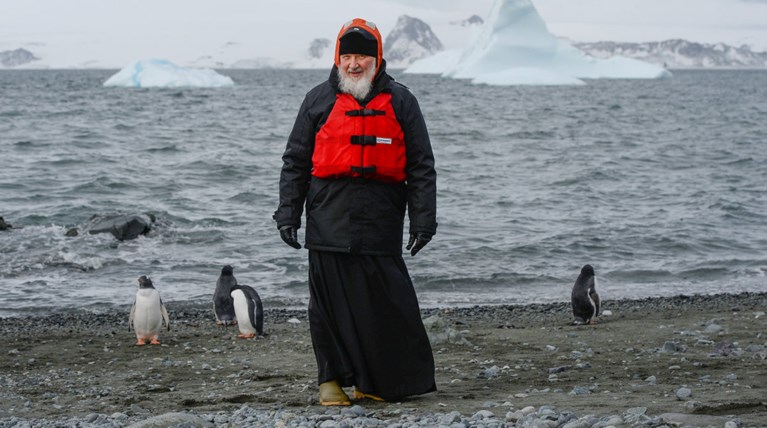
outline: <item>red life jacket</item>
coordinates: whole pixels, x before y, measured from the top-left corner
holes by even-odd
[[[321,178],[344,177],[362,177],[386,181],[405,182],[406,154],[403,131],[395,116],[391,103],[391,93],[380,93],[363,108],[350,94],[337,94],[335,104],[327,120],[316,134],[314,151],[312,159],[313,166],[312,175]]]

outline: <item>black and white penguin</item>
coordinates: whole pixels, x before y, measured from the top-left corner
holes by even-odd
[[[571,325],[595,324],[600,308],[600,300],[595,288],[596,282],[594,269],[591,265],[587,264],[582,267],[580,274],[576,280],[572,290],[571,299],[574,318]]]
[[[138,280],[139,287],[129,316],[129,332],[132,325],[137,338],[136,346],[144,346],[147,340],[153,345],[159,345],[159,334],[164,320],[168,330],[170,330],[169,316],[167,311],[161,300],[159,292],[155,289],[150,278],[142,275]]]
[[[231,293],[231,296],[233,300],[237,323],[240,333],[238,337],[246,339],[264,335],[263,328],[263,307],[260,297],[253,287],[246,285],[237,285]]]
[[[233,289],[237,286],[237,281],[233,274],[233,266],[227,265],[222,268],[221,273],[217,281],[213,297],[214,311],[217,324],[226,326],[237,324],[233,301],[231,294]]]

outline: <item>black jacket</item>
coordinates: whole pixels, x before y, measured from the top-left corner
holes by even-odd
[[[392,183],[360,178],[323,179],[311,176],[312,158],[316,134],[328,118],[335,102],[338,91],[337,67],[333,67],[329,79],[308,92],[301,106],[284,153],[279,188],[279,205],[274,215],[278,228],[285,225],[300,227],[304,203],[307,211],[306,247],[313,250],[343,252],[372,255],[401,255],[404,217],[407,208],[410,233],[425,232],[433,235],[436,231],[436,172],[434,168],[434,159],[426,125],[415,97],[406,87],[397,83],[385,71],[386,64],[383,60],[370,94],[360,103],[363,107],[380,92],[392,93],[392,108],[404,132],[407,162],[405,183]]]

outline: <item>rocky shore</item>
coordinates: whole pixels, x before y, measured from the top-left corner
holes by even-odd
[[[505,427],[657,427],[666,426],[767,427],[767,293],[746,293],[736,295],[686,296],[603,302],[607,314],[594,326],[570,326],[570,304],[427,309],[421,312],[433,343],[438,391],[391,404],[362,400],[347,408],[324,408],[318,404],[315,366],[305,310],[266,309],[265,319],[266,337],[253,340],[236,339],[236,329],[215,326],[211,306],[167,301],[172,327],[160,337],[163,345],[134,347],[135,336],[128,329],[128,309],[103,313],[76,311],[34,317],[0,318],[0,427],[200,427],[204,426],[359,427]]]

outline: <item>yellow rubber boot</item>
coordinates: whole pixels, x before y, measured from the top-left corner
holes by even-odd
[[[368,394],[361,391],[360,391],[355,387],[353,391],[353,395],[356,400],[365,399],[370,399],[376,401],[381,401],[381,402],[385,401],[384,399],[376,395],[372,394]]]
[[[319,385],[319,392],[320,404],[324,406],[347,406],[351,405],[350,400],[346,393],[342,390],[337,381],[334,380],[323,383]]]

